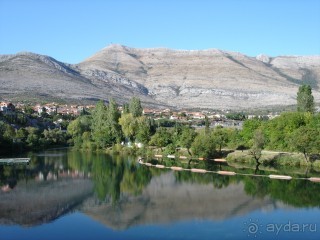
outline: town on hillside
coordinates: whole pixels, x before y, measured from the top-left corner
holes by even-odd
[[[155,120],[160,120],[162,119],[175,122],[188,123],[197,129],[203,127],[206,117],[210,123],[210,127],[220,126],[225,127],[231,127],[241,129],[243,121],[246,119],[260,118],[258,119],[272,119],[280,115],[276,113],[272,113],[265,115],[246,115],[242,113],[233,113],[228,110],[216,111],[210,111],[206,110],[198,111],[185,110],[175,111],[168,108],[161,109],[143,108],[143,115],[147,116]],[[66,119],[71,120],[84,113],[89,112],[95,108],[95,105],[77,105],[59,104],[55,102],[44,104],[27,105],[23,103],[13,103],[9,101],[2,101],[0,104],[0,116],[15,117],[20,113],[25,114],[29,114],[38,117],[29,120],[29,122],[25,125],[36,126],[43,118],[51,116],[57,116],[51,124],[46,127],[50,128],[61,128],[61,122]],[[122,111],[122,106],[117,107],[121,113]]]

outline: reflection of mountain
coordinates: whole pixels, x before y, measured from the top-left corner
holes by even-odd
[[[105,204],[95,205],[92,199],[87,201],[84,205],[82,210],[91,217],[115,229],[124,229],[134,225],[150,224],[157,223],[169,223],[181,220],[204,219],[219,220],[245,214],[258,209],[271,209],[276,208],[278,204],[267,197],[259,199],[248,196],[243,189],[244,185],[242,183],[234,184],[230,184],[226,187],[221,189],[214,188],[211,184],[188,183],[184,182],[178,183],[175,179],[173,172],[169,172],[158,177],[153,177],[149,185],[145,188],[140,196],[134,197],[127,197],[123,196],[116,207],[109,204]]]
[[[25,183],[21,180],[14,189],[9,192],[0,192],[0,224],[17,224],[30,226],[31,225],[36,225],[51,221],[66,213],[82,202],[87,197],[92,194],[93,188],[93,184],[90,179],[75,179],[68,178],[56,181],[44,181],[42,182],[32,181]]]

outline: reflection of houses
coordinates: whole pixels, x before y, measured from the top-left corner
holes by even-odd
[[[50,171],[44,174],[41,170],[35,177],[35,180],[38,181],[45,181],[54,180],[56,181],[63,178],[81,178],[79,179],[90,178],[92,174],[88,173],[83,172],[85,171],[71,170],[72,171],[68,170],[67,171],[63,170],[56,173]]]

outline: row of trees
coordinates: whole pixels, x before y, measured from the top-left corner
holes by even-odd
[[[41,129],[33,127],[22,127],[18,130],[14,129],[11,125],[3,121],[0,121],[0,154],[16,153],[20,151],[29,150],[35,150],[50,147],[48,146],[67,145],[67,134],[59,129]]]
[[[269,121],[262,121],[258,119],[254,119],[245,121],[241,134],[242,144],[246,147],[252,149],[252,154],[259,154],[259,149],[265,149],[283,151],[289,151],[302,152],[304,155],[306,160],[309,160],[311,155],[315,155],[320,153],[320,114],[312,114],[308,112],[289,112],[281,114],[281,116]],[[258,155],[255,157],[259,158]]]
[[[16,110],[16,111],[10,114],[2,114],[0,111],[0,154],[18,153],[27,150],[36,150],[46,148],[52,146],[63,145],[67,144],[68,137],[65,131],[60,129],[66,129],[69,122],[73,117],[71,116],[65,116],[56,114],[54,115],[46,115],[46,118],[37,115],[30,106],[24,108],[24,112]],[[61,119],[59,128],[52,122]]]
[[[71,122],[68,127],[68,132],[72,137],[73,145],[79,148],[90,150],[104,149],[112,146],[117,143],[129,143],[133,144],[137,142],[141,143],[145,146],[155,146],[169,154],[175,153],[178,147],[186,148],[189,154],[205,157],[212,157],[218,155],[223,147],[232,142],[232,136],[236,134],[236,130],[230,129],[217,128],[212,131],[207,123],[205,130],[198,132],[187,124],[183,124],[174,122],[172,127],[167,127],[168,123],[155,120],[142,115],[142,109],[140,99],[133,97],[129,103],[123,106],[123,112],[120,113],[115,102],[111,99],[107,106],[101,101],[97,103],[95,110],[89,115],[84,115]]]
[[[315,105],[311,87],[307,85],[303,85],[299,87],[297,95],[297,112],[290,112],[281,114],[281,116],[270,121],[262,121],[258,119],[249,120],[245,121],[243,129],[241,133],[243,144],[247,147],[251,147],[250,152],[257,162],[260,157],[262,149],[285,151],[297,151],[303,153],[306,161],[309,161],[311,156],[313,156],[317,158],[320,153],[320,115],[315,113]]]
[[[301,151],[305,156],[308,161],[311,155],[320,154],[320,131],[320,118],[319,114],[314,114],[314,106],[311,88],[303,85],[299,89],[297,96],[297,112],[290,112],[281,114],[281,116],[269,121],[259,119],[245,120],[242,131],[235,129],[227,129],[219,127],[211,129],[207,123],[203,130],[197,131],[187,124],[175,123],[171,124],[171,127],[164,127],[158,121],[142,116],[142,109],[140,99],[133,97],[129,103],[123,106],[123,112],[120,113],[114,100],[110,100],[107,106],[102,101],[98,102],[94,111],[89,115],[84,115],[71,122],[68,128],[68,132],[72,137],[73,144],[79,148],[94,150],[110,147],[117,143],[126,142],[132,143],[137,142],[143,143],[146,146],[155,146],[169,154],[175,153],[178,147],[186,148],[189,155],[199,156],[208,158],[218,156],[222,154],[222,148],[227,147],[233,149],[250,149],[250,154],[258,161],[261,155],[261,150],[264,149],[284,151]]]

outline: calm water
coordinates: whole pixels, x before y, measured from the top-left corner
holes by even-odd
[[[265,177],[235,176],[223,176],[210,173],[205,174],[186,172],[178,172],[165,169],[157,169],[137,164],[136,159],[130,157],[83,153],[65,149],[63,150],[53,150],[31,155],[32,159],[30,165],[8,166],[0,165],[0,239],[112,239],[283,239],[320,239],[320,184],[304,180],[271,180]],[[313,170],[303,169],[274,169],[234,167],[201,162],[193,163],[189,167],[216,170],[229,170],[241,173],[257,173],[262,175],[277,174],[288,174],[294,177],[315,177],[320,175]],[[176,163],[171,160],[165,160],[161,164],[188,167],[188,165],[180,162]]]

